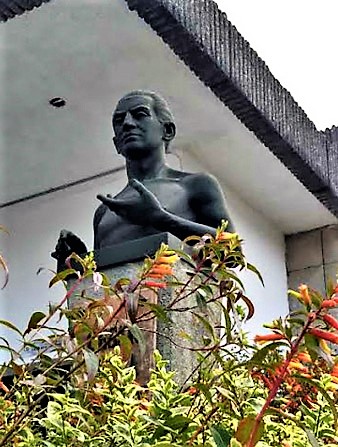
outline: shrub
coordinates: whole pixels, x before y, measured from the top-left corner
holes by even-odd
[[[82,259],[73,253],[72,257],[81,267],[81,273],[71,268],[53,276],[50,286],[74,274],[76,279],[59,304],[50,306],[48,313],[34,312],[24,333],[7,321],[1,322],[21,336],[22,348],[15,351],[4,339],[1,348],[9,352],[10,360],[2,368],[0,407],[0,446],[94,447],[109,446],[176,447],[180,446],[233,447],[266,447],[270,446],[299,447],[337,445],[337,406],[338,364],[329,344],[338,344],[338,322],[330,311],[338,306],[338,288],[332,286],[325,297],[303,285],[291,294],[301,302],[298,310],[267,325],[269,332],[255,337],[252,343],[241,330],[242,321],[253,317],[254,309],[237,274],[240,269],[248,269],[259,275],[256,269],[244,259],[237,234],[227,233],[223,224],[215,236],[193,237],[195,244],[191,256],[163,245],[153,258],[146,259],[136,278],[124,278],[112,284],[105,275],[97,272],[92,254]],[[193,340],[181,329],[182,345],[196,354],[197,363],[193,374],[183,380],[175,378],[175,372],[168,370],[166,361],[156,350],[154,367],[147,384],[139,383],[135,367],[131,365],[132,353],[145,351],[145,340],[142,322],[155,318],[169,323],[177,312],[193,315],[203,328],[198,339]],[[81,294],[82,303],[71,309],[63,307],[69,297],[90,278],[93,288],[102,290],[102,298],[93,300],[86,285]],[[173,291],[171,301],[164,306],[147,300],[149,293],[159,294],[169,286]],[[64,331],[50,324],[55,316],[69,321],[70,331]],[[224,324],[220,327],[214,327],[210,318],[216,307],[222,313]],[[184,281],[176,276],[175,265],[180,259],[184,261],[186,276]],[[35,355],[29,363],[24,360],[23,352],[28,347]],[[5,378],[10,368],[13,373],[12,384]]]

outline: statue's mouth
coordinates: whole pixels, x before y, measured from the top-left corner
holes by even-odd
[[[140,135],[137,133],[130,133],[126,135],[125,135],[122,140],[124,143],[139,137]]]

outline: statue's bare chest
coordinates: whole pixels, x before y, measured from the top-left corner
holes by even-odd
[[[186,186],[182,180],[178,179],[158,179],[154,180],[144,180],[143,185],[154,194],[165,209],[175,214],[187,213],[189,208],[189,195]],[[115,197],[118,199],[125,200],[132,198],[136,198],[139,194],[136,190],[129,186]]]
[[[189,220],[195,220],[195,214],[191,208],[189,198],[189,192],[183,179],[153,179],[155,180],[143,181],[143,185],[156,196],[162,206],[169,212]],[[152,227],[142,227],[135,225],[119,216],[107,208],[100,221],[97,230],[97,234],[101,247],[117,243],[127,239],[135,239],[158,232]],[[113,198],[120,200],[129,200],[139,198],[139,193],[131,187],[128,186]]]

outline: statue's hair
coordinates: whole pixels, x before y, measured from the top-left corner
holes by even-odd
[[[119,101],[119,102],[127,98],[134,96],[144,96],[148,97],[152,99],[153,103],[154,110],[159,121],[159,122],[163,124],[167,122],[171,122],[175,124],[173,115],[171,111],[167,102],[158,94],[154,92],[145,90],[136,90],[128,93],[123,96]],[[166,151],[168,151],[169,142],[167,141],[165,144]]]

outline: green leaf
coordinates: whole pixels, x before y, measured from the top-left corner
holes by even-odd
[[[126,286],[130,284],[131,280],[128,278],[121,278],[114,284],[114,288],[118,291],[122,292],[123,290],[123,286]]]
[[[243,447],[242,444],[239,443],[236,439],[232,438],[230,444],[231,447]]]
[[[257,275],[259,279],[263,286],[265,286],[263,279],[260,273],[257,268],[253,265],[249,263],[248,262],[246,266],[247,268],[247,269],[251,271]]]
[[[128,361],[130,359],[132,352],[132,345],[131,341],[127,335],[123,335],[123,334],[118,336],[118,339],[120,343],[120,350],[121,356],[124,361]]]
[[[230,433],[221,425],[220,424],[215,426],[211,427],[211,432],[217,447],[226,447],[230,445],[231,437]]]
[[[166,309],[162,306],[158,304],[147,302],[146,301],[143,305],[153,311],[156,317],[161,321],[165,323],[170,323],[173,321],[168,317]]]
[[[131,333],[136,340],[138,344],[141,356],[145,356],[144,355],[146,351],[146,341],[143,333],[141,329],[135,324],[134,324],[129,327]]]
[[[304,377],[299,375],[297,375],[297,380],[309,384],[315,388],[320,391],[320,392],[326,400],[329,405],[332,412],[332,414],[334,418],[334,424],[336,428],[337,431],[338,429],[338,413],[337,408],[335,402],[331,397],[330,395],[320,383],[309,378]]]
[[[174,249],[175,253],[181,258],[188,262],[191,265],[189,266],[195,267],[195,265],[190,255],[185,252],[184,251],[179,249]]]
[[[280,347],[284,347],[287,345],[286,342],[282,341],[275,341],[277,342],[272,342],[267,344],[263,347],[255,352],[255,353],[249,361],[248,363],[251,365],[256,365],[261,366],[264,360],[270,352],[271,351],[276,351],[276,348]]]
[[[336,282],[335,280],[334,282],[332,278],[328,278],[328,280],[326,282],[326,295],[327,297],[331,297],[333,294],[336,286]]]
[[[105,287],[109,287],[110,285],[110,281],[107,275],[101,272],[100,272],[102,279],[102,286]]]
[[[322,303],[323,299],[323,298],[320,293],[315,291],[311,289],[310,292],[311,300],[313,305],[318,309],[319,309]],[[329,294],[328,296],[330,296]]]
[[[170,442],[166,441],[159,441],[161,442],[156,442],[155,446],[158,447],[171,447],[174,445]]]
[[[206,318],[199,314],[198,313],[192,312],[192,314],[198,318],[198,319],[203,325],[207,332],[208,333],[210,334],[213,340],[215,340],[216,339],[214,330],[212,326]]]
[[[0,325],[6,326],[8,328],[16,332],[22,337],[23,335],[21,331],[13,324],[6,320],[0,320]]]
[[[11,357],[12,360],[17,359],[21,359],[19,360],[23,361],[23,359],[19,352],[18,353],[15,349],[11,348],[8,342],[4,337],[0,337],[0,340],[4,341],[5,344],[0,344],[0,352],[3,350],[10,353]]]
[[[78,272],[74,269],[67,269],[63,271],[59,273],[58,273],[53,277],[49,283],[49,288],[50,288],[55,284],[60,281],[63,281],[70,275],[76,274],[77,276]]]
[[[314,336],[310,334],[305,334],[304,341],[305,341],[305,345],[311,357],[312,361],[315,361],[318,357],[319,352],[320,354],[319,341],[315,336]]]
[[[43,312],[37,311],[38,312],[34,312],[31,316],[27,327],[24,333],[24,335],[26,335],[32,330],[37,328],[39,323],[42,319],[46,317],[46,316]]]
[[[255,415],[250,415],[245,418],[241,420],[239,424],[235,435],[236,439],[244,445],[246,445],[250,439],[255,423]],[[252,445],[256,445],[259,440],[263,434],[264,430],[264,422],[260,421],[259,425],[254,438]]]
[[[314,437],[314,434],[306,427],[304,423],[300,421],[298,417],[297,417],[292,414],[290,414],[277,408],[276,408],[271,407],[267,409],[266,414],[273,414],[277,415],[283,419],[287,419],[291,421],[306,433],[310,442],[313,447],[319,447],[319,445]],[[309,409],[304,405],[302,408],[302,411],[309,412],[311,413]]]
[[[169,427],[174,430],[179,430],[184,428],[190,424],[191,420],[191,419],[185,416],[180,415],[176,415],[172,417],[171,417],[166,420],[164,425],[167,427]]]
[[[205,296],[205,292],[202,290],[198,290],[195,295],[196,303],[198,307],[200,310],[205,311],[207,306],[207,302]]]
[[[298,318],[288,318],[288,323],[289,321],[290,325],[295,325],[303,327],[304,325],[304,319]]]
[[[99,362],[97,355],[95,353],[88,349],[84,349],[83,351],[87,372],[88,377],[88,381],[90,382],[94,379],[96,375],[98,370]]]
[[[200,383],[193,384],[195,388],[200,390],[205,396],[209,403],[212,403],[212,399],[211,394],[209,388],[204,384],[200,382]]]

